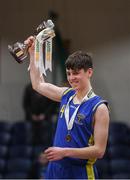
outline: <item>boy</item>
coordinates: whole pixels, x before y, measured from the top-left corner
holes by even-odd
[[[109,114],[107,106],[107,102],[105,101],[99,96],[95,94],[92,88],[90,80],[92,76],[93,72],[93,68],[92,59],[86,52],[78,51],[69,56],[65,63],[66,67],[67,79],[71,87],[72,88],[64,87],[59,87],[49,83],[45,82],[44,78],[40,74],[39,69],[35,66],[34,59],[34,38],[30,36],[25,43],[30,45],[29,51],[30,55],[30,76],[33,88],[44,96],[61,103],[57,127],[53,146],[45,150],[45,155],[49,162],[47,172],[45,178],[48,179],[93,179],[98,178],[96,168],[94,164],[97,158],[102,158],[104,154],[106,147],[108,135],[109,119]]]

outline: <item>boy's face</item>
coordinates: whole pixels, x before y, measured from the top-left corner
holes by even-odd
[[[77,70],[67,69],[66,68],[67,79],[72,88],[76,90],[83,90],[81,89],[86,88],[87,85],[88,87],[88,83],[91,77],[93,72],[92,68],[90,68],[86,71],[84,71],[84,69]]]

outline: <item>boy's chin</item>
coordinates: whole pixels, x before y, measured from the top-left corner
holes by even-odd
[[[72,88],[76,91],[80,90],[79,89],[78,87],[73,86]]]

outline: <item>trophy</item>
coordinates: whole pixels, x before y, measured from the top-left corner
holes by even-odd
[[[53,22],[50,20],[46,20],[48,21],[43,21],[36,29],[34,32],[34,36],[33,34],[34,37],[38,37],[39,33],[40,35],[40,40],[42,41],[42,45],[43,43],[48,41],[48,39],[52,39],[55,35],[54,30],[53,31],[54,26]],[[22,63],[24,60],[28,55],[28,53],[29,45],[19,42],[16,42],[16,43],[12,45],[8,45],[8,49],[11,54],[18,63]]]

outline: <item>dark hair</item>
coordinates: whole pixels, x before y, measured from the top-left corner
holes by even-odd
[[[88,56],[88,53],[81,51],[77,51],[75,52],[68,57],[65,63],[66,69],[78,70],[83,69],[86,71],[89,69],[87,68],[93,68],[92,58],[89,54]]]

